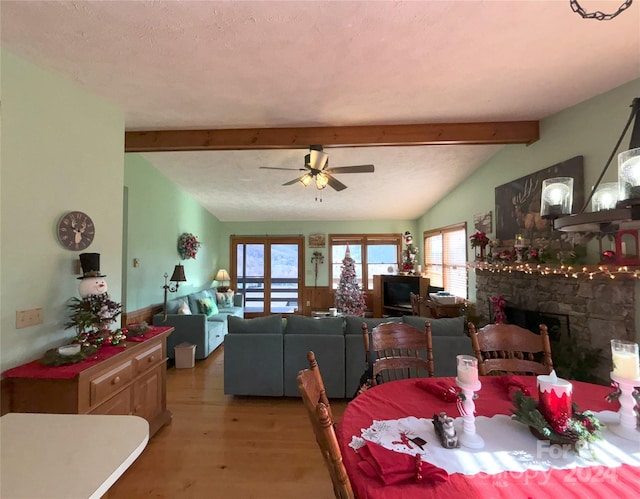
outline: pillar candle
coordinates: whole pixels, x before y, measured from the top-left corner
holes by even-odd
[[[457,355],[457,377],[459,381],[466,384],[473,385],[478,383],[478,377],[477,358],[467,355]]]
[[[630,379],[636,379],[640,378],[640,364],[638,344],[631,342],[621,340],[613,339],[611,343],[613,367],[613,374],[621,378]]]
[[[557,377],[555,371],[551,371],[550,375],[543,375],[537,376],[538,395],[539,401],[538,409],[548,422],[559,422],[566,418],[572,418],[572,384],[565,380]]]

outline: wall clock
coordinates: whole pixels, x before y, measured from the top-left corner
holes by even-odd
[[[73,211],[66,214],[59,220],[57,230],[57,236],[59,241],[66,249],[78,251],[86,249],[92,243],[95,233],[95,227],[90,217],[85,213],[78,211]]]

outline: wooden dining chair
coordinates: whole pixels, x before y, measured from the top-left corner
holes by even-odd
[[[434,366],[431,327],[430,323],[425,321],[425,332],[409,324],[393,322],[382,323],[375,327],[369,333],[366,322],[362,324],[365,352],[368,362],[372,362],[372,384],[377,385],[379,378],[383,381],[429,376],[434,377]]]
[[[410,291],[410,304],[411,302],[412,315],[416,316],[420,316],[421,313],[420,306],[422,300],[419,294],[414,293]]]
[[[334,428],[334,421],[322,378],[314,353],[310,351],[307,355],[310,368],[299,371],[297,378],[298,386],[306,409],[319,447],[332,481],[335,497],[339,499],[351,499],[355,497],[344,464]]]
[[[550,343],[546,325],[542,324],[539,327],[540,335],[515,325],[499,323],[487,325],[477,331],[473,323],[469,323],[469,330],[473,349],[478,361],[478,370],[480,375],[487,375],[491,373],[537,375],[550,373],[553,368]]]

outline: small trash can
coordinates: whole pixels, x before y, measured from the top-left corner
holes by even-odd
[[[195,365],[195,355],[196,345],[184,342],[186,343],[177,344],[174,348],[175,356],[175,368],[193,368]]]

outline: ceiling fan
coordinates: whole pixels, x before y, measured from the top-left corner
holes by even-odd
[[[311,145],[309,153],[305,155],[305,161],[304,168],[289,168],[267,167],[259,167],[263,169],[284,170],[298,170],[307,172],[304,175],[283,184],[285,186],[301,182],[305,187],[309,185],[315,180],[317,189],[323,189],[328,185],[337,191],[345,190],[347,186],[332,176],[336,174],[349,173],[369,173],[374,172],[374,165],[358,165],[330,168],[328,168],[328,154],[324,152],[321,145]]]

